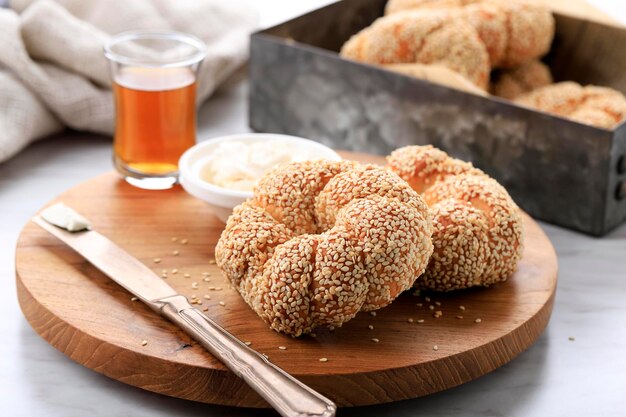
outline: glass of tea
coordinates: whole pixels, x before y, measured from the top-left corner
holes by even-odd
[[[147,189],[170,189],[178,180],[178,161],[181,155],[196,142],[196,85],[198,68],[205,56],[205,44],[192,35],[168,31],[137,31],[122,33],[111,38],[104,47],[104,52],[110,63],[116,109],[116,120],[113,159],[116,170],[132,185]]]

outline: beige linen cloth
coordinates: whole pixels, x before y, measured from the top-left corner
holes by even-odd
[[[230,0],[12,0],[8,9],[0,8],[0,162],[10,157],[35,140],[61,130],[64,126],[111,135],[114,129],[114,105],[110,85],[109,66],[103,54],[103,46],[112,34],[130,30],[174,30],[193,34],[207,44],[207,56],[200,68],[198,93],[199,103],[207,98],[226,77],[243,64],[247,56],[248,35],[257,27],[257,14],[247,3]]]

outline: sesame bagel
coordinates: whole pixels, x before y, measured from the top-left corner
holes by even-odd
[[[229,219],[216,247],[217,264],[253,310],[275,330],[295,336],[307,333],[317,326],[340,326],[361,311],[377,310],[389,304],[403,291],[413,286],[416,279],[424,272],[433,249],[431,238],[432,226],[428,209],[422,198],[395,174],[382,168],[348,162],[308,161],[280,166],[264,176],[255,189],[254,198],[236,208]]]
[[[389,169],[395,172],[421,194],[430,208],[434,230],[432,238],[434,250],[426,271],[416,282],[416,287],[439,291],[447,291],[480,286],[488,286],[505,280],[514,272],[521,257],[523,239],[522,222],[519,209],[503,187],[483,172],[470,164],[450,157],[444,152],[430,146],[410,146],[395,150],[388,158]]]

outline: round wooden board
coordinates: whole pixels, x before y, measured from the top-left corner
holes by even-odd
[[[161,193],[132,188],[112,172],[86,182],[64,193],[51,203],[62,201],[90,219],[96,229],[117,243],[160,275],[165,268],[168,272],[167,281],[182,294],[201,298],[207,314],[241,340],[252,342],[252,348],[268,355],[271,361],[343,406],[367,405],[418,397],[446,389],[475,379],[508,362],[531,345],[543,331],[551,314],[557,279],[557,259],[551,243],[533,220],[524,214],[526,239],[524,256],[515,275],[509,280],[492,288],[442,294],[414,296],[408,292],[374,316],[364,313],[335,331],[319,329],[314,337],[291,338],[271,331],[229,286],[212,260],[214,248],[223,226],[212,213],[208,204],[191,197],[178,187]],[[30,222],[25,227],[18,241],[16,260],[17,291],[23,313],[34,329],[48,342],[78,363],[117,380],[148,390],[180,398],[210,403],[251,407],[267,407],[266,403],[213,357],[172,324],[154,313],[66,246]],[[383,158],[345,152],[344,158],[384,164]],[[429,305],[443,312],[442,318],[435,319]],[[202,272],[210,272],[210,282],[203,281]],[[199,289],[191,288],[196,281]]]

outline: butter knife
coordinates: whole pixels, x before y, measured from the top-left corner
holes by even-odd
[[[68,207],[61,204],[45,209],[41,214],[32,218],[33,222],[72,248],[97,268],[150,307],[154,311],[167,318],[186,332],[242,379],[284,417],[331,417],[335,415],[336,405],[331,401],[296,379],[244,344],[188,302],[187,298],[177,292],[142,263],[104,236],[91,229],[86,219]]]

